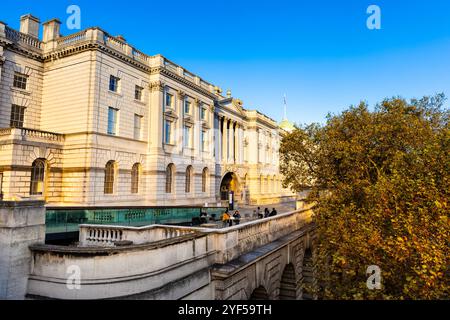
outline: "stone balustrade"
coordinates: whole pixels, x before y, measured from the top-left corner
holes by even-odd
[[[38,39],[28,35],[20,32],[8,27],[5,27],[5,30],[6,38],[11,41],[17,43],[25,45],[32,48],[38,49],[42,49],[42,42]]]
[[[142,227],[129,227],[105,225],[80,225],[79,246],[100,246],[111,247],[116,245],[121,242],[126,242],[128,241],[133,244],[144,244],[172,238],[194,233],[196,231],[191,228],[176,227],[155,225]]]
[[[11,139],[33,141],[56,142],[62,143],[65,139],[65,135],[61,134],[34,129],[22,128],[4,128],[0,130],[0,134],[1,140]]]
[[[309,232],[311,216],[311,208],[300,211],[296,211],[221,229],[156,225],[142,228],[114,226],[84,225],[80,226],[80,246],[75,247],[44,245],[30,246],[33,256],[31,272],[28,285],[28,293],[32,296],[65,299],[96,299],[122,297],[143,294],[147,292],[157,292],[169,283],[177,282],[177,286],[169,286],[171,295],[165,298],[177,299],[202,288],[209,288],[211,281],[208,268],[215,264],[224,264],[246,253],[296,232]],[[72,265],[80,269],[81,277],[80,290],[67,290],[67,272]],[[113,246],[114,242],[128,240],[134,243],[123,246]]]
[[[86,39],[87,30],[83,30],[79,32],[68,36],[57,39],[57,42],[58,48],[71,45],[75,43],[85,41]]]

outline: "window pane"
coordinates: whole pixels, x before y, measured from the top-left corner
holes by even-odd
[[[45,164],[44,160],[38,159],[33,162],[32,167],[31,175],[30,188],[30,195],[42,195],[44,190],[45,165]]]
[[[170,144],[171,142],[171,123],[170,121],[166,121],[165,124],[165,142],[166,144]]]
[[[109,90],[115,92],[119,91],[118,90],[119,82],[120,79],[111,75],[110,77]]]
[[[25,107],[20,106],[16,105],[12,105],[11,109],[10,126],[19,128],[23,127]]]
[[[138,86],[135,86],[135,99],[141,101],[142,99],[142,94],[143,88]]]
[[[173,97],[171,94],[167,93],[166,96],[166,106],[171,107],[172,107]]]
[[[111,135],[116,135],[117,114],[117,110],[113,108],[109,107],[108,112],[108,124],[107,133]]]
[[[114,163],[115,162],[111,161],[106,164],[105,169],[104,191],[105,194],[111,194],[113,193],[114,179],[115,178],[114,175],[115,174],[114,169]]]
[[[135,114],[134,121],[134,139],[139,140],[142,138],[141,127],[142,120],[142,116],[138,115]]]
[[[139,171],[140,165],[138,164],[134,164],[132,168],[131,177],[131,193],[135,194],[138,193],[139,187]]]
[[[16,73],[14,76],[13,87],[21,89],[26,90],[27,80],[27,76],[19,73]]]

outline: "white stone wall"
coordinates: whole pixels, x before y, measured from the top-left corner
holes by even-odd
[[[2,69],[0,85],[0,128],[5,128],[10,126],[11,107],[14,104],[26,107],[24,121],[24,127],[35,129],[40,129],[41,111],[41,101],[43,81],[43,66],[40,62],[8,50],[4,50],[3,54],[5,59]],[[13,87],[14,76],[15,72],[28,75],[26,90],[19,89]]]
[[[72,39],[57,51],[59,40],[44,44],[45,63],[35,60],[4,47],[0,52],[5,58],[0,79],[0,129],[9,127],[11,104],[27,105],[24,127],[65,134],[59,143],[44,139],[29,141],[25,138],[0,135],[0,170],[3,174],[3,191],[8,198],[28,197],[32,162],[41,156],[49,160],[49,169],[46,179],[45,199],[55,205],[174,205],[215,204],[220,200],[219,190],[222,177],[229,171],[236,173],[242,191],[247,189],[251,203],[275,201],[281,192],[278,159],[279,134],[277,125],[274,121],[255,111],[246,111],[238,100],[232,98],[224,105],[220,105],[225,98],[214,92],[213,87],[196,76],[186,72],[183,68],[172,64],[169,72],[155,72],[155,68],[165,68],[166,59],[159,55],[147,58],[147,68],[139,67],[132,55],[133,49],[127,44],[120,44],[109,36],[104,43],[104,32],[98,29],[89,29],[80,41],[91,39],[100,43],[103,48],[115,43],[113,48],[87,50]],[[218,113],[237,124],[236,157],[230,151],[226,158],[220,152],[221,136],[218,131]],[[117,168],[113,195],[104,194],[105,164],[114,160]],[[27,91],[11,89],[14,70],[29,75]],[[107,135],[108,107],[118,109],[117,136]],[[141,163],[139,193],[131,194],[131,169],[134,163]],[[163,144],[165,118],[173,120],[173,144]],[[166,193],[166,168],[171,163],[175,166],[173,193]],[[192,148],[183,146],[183,128],[186,123],[191,124],[193,133]],[[142,116],[141,140],[134,140],[134,115]],[[185,173],[188,166],[193,166],[192,186],[190,194],[185,192]],[[111,75],[120,78],[119,92],[110,92],[109,85]],[[164,106],[167,91],[174,96],[174,108],[169,113]],[[209,173],[206,193],[202,191],[202,170],[207,167]],[[206,130],[207,145],[204,151],[200,151],[200,134],[202,129]],[[184,99],[191,101],[191,116],[184,114]],[[143,88],[141,101],[135,101],[135,85]],[[200,110],[203,106],[206,111],[206,121],[200,121]],[[232,138],[230,132],[225,139]],[[72,51],[63,53],[68,48]]]

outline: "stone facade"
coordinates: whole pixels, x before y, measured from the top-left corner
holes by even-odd
[[[0,21],[0,192],[5,200],[14,200],[27,198],[42,199],[55,206],[85,205],[174,205],[215,204],[226,199],[227,192],[232,191],[239,203],[261,204],[293,199],[293,194],[281,186],[278,149],[284,130],[273,120],[255,110],[246,110],[241,100],[232,97],[231,92],[223,96],[220,88],[209,83],[160,55],[148,56],[132,47],[121,37],[115,37],[98,28],[89,28],[68,36],[60,36],[60,22],[56,19],[43,23],[43,39],[38,39],[39,20],[30,15],[21,17],[21,32],[12,29]],[[111,187],[110,191],[105,187],[109,183]],[[108,162],[112,169],[107,171]]]

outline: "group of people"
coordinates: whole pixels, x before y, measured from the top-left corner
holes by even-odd
[[[226,209],[226,210],[222,216],[222,220],[223,224],[224,227],[231,226],[234,224],[236,225],[240,224],[241,216],[238,210],[237,210],[232,214],[230,213],[228,209]],[[258,207],[254,212],[254,216],[259,218],[259,219],[276,216],[277,215],[277,211],[274,207],[271,212],[268,208],[264,208],[264,212],[262,212],[260,207]]]
[[[258,217],[260,219],[275,216],[277,215],[277,212],[275,208],[272,209],[272,211],[268,211],[270,210],[267,208],[264,209],[264,213],[261,212],[261,208],[259,207],[254,211],[254,215]]]
[[[235,225],[238,225],[240,222],[241,216],[238,210],[235,211],[233,215],[232,216],[229,212],[227,208],[226,210],[222,216],[222,220],[224,227],[229,226],[231,227],[234,220]]]

